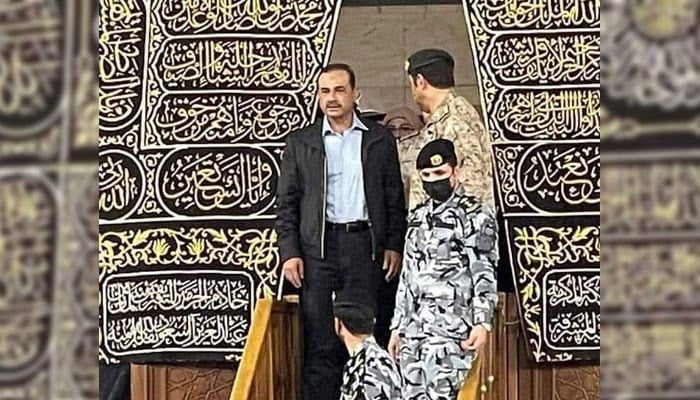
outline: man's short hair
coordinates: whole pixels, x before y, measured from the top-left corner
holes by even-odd
[[[375,324],[374,315],[374,311],[372,307],[353,301],[336,301],[333,305],[334,316],[340,320],[348,331],[354,335],[370,335],[374,333]]]
[[[406,68],[408,74],[413,78],[414,83],[420,73],[431,86],[441,89],[447,89],[455,86],[454,77],[454,59],[448,52],[438,49],[424,49],[414,53],[408,58]]]
[[[348,64],[342,63],[332,63],[329,64],[321,70],[321,74],[327,73],[335,71],[342,71],[346,72],[349,76],[349,82],[352,89],[355,89],[356,83],[356,77],[354,72],[352,68]]]
[[[413,78],[414,86],[419,74],[432,86],[439,89],[448,89],[455,86],[453,71],[446,66],[441,64],[434,64],[419,68],[409,74]]]

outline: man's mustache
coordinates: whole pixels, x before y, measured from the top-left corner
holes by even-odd
[[[325,104],[327,108],[334,107],[341,107],[340,103],[334,102],[329,102]]]

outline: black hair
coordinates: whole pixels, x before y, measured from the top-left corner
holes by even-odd
[[[453,70],[447,63],[437,62],[412,70],[409,74],[413,79],[414,86],[419,74],[423,76],[428,83],[432,86],[439,89],[448,89],[454,87],[455,83]]]
[[[321,70],[321,74],[330,72],[335,71],[342,71],[346,72],[349,76],[349,81],[351,89],[355,89],[356,83],[356,77],[354,72],[352,68],[348,64],[342,63],[332,63],[329,64]]]
[[[336,316],[343,324],[350,333],[354,335],[370,335],[374,333],[375,325],[374,320],[368,320],[364,318],[356,318],[353,316]]]
[[[348,331],[354,335],[359,335],[363,334],[370,335],[374,333],[375,324],[374,315],[374,309],[368,305],[352,302],[342,301],[334,302],[333,309],[334,316],[340,320]]]

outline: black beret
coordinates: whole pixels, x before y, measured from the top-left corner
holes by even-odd
[[[370,306],[353,301],[341,301],[343,300],[333,302],[333,310],[334,316],[341,320],[347,328],[353,331],[358,331],[352,333],[362,333],[371,334],[374,330],[375,323],[374,320],[374,310]]]
[[[438,167],[446,163],[451,163],[455,166],[457,161],[454,145],[451,141],[444,139],[437,139],[426,144],[419,153],[416,162],[416,168],[419,170],[427,168],[431,168]]]
[[[422,67],[434,64],[441,63],[451,69],[454,69],[454,60],[452,56],[445,51],[437,49],[424,49],[412,54],[408,59],[406,63],[406,72],[411,73]]]

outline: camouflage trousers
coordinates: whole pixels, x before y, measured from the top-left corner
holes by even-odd
[[[402,389],[402,400],[456,400],[460,389],[471,367],[474,353],[462,351],[458,341],[452,339],[437,337],[420,339],[402,338],[400,349],[400,367],[404,380],[404,385]]]

